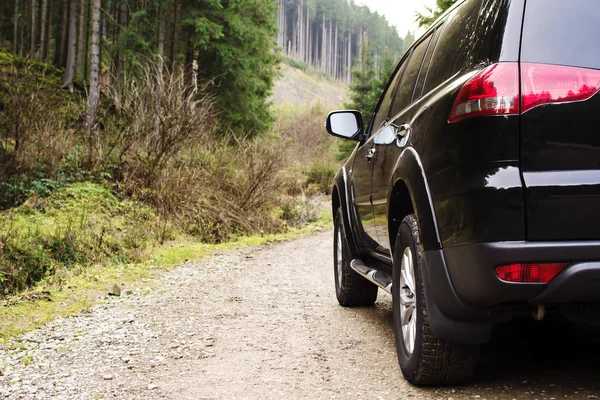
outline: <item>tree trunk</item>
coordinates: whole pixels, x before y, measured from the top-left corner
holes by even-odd
[[[14,18],[13,35],[13,53],[17,54],[18,48],[18,32],[19,6],[19,0],[15,0]]]
[[[69,91],[73,91],[73,76],[75,60],[76,48],[76,40],[77,0],[70,0],[69,23],[68,37],[67,54],[67,59],[65,71],[63,79],[63,84]]]
[[[43,60],[44,56],[44,50],[46,39],[47,30],[46,21],[48,17],[47,14],[47,6],[48,0],[42,0],[41,12],[40,33],[40,45],[37,50],[36,58],[41,61]]]
[[[184,83],[187,94],[193,89],[193,69],[194,53],[194,49],[192,39],[192,34],[189,27],[186,31],[186,41],[184,57]]]
[[[335,33],[334,40],[333,62],[333,76],[336,80],[338,76],[338,71],[337,67],[338,67],[337,61],[338,53],[338,25],[336,21]]]
[[[63,0],[63,12],[61,24],[62,28],[61,33],[61,39],[60,43],[62,47],[61,52],[60,66],[65,68],[67,64],[68,52],[68,34],[69,22],[69,0]]]
[[[51,39],[52,16],[52,12],[53,8],[52,6],[54,2],[51,0],[49,1],[45,0],[46,6],[46,10],[44,11],[45,15],[45,24],[44,28],[45,34],[41,44],[42,48],[41,49],[41,62],[47,62],[48,58],[49,50]]]
[[[326,33],[325,18],[325,14],[323,14],[323,18],[321,44],[321,64],[320,68],[322,72],[325,72],[326,60]]]
[[[170,68],[173,72],[177,64],[177,49],[178,43],[180,39],[180,32],[181,10],[181,0],[175,0],[174,24],[173,27],[173,43],[171,48],[171,52],[169,56],[170,62]]]
[[[162,1],[159,1],[158,19],[159,17],[158,26],[158,49],[157,72],[157,92],[155,100],[155,110],[154,133],[154,141],[157,146],[159,142],[160,132],[160,102],[163,84],[163,64],[164,42],[164,7]]]
[[[87,24],[88,22],[86,18],[87,13],[86,9],[88,2],[85,0],[80,0],[79,19],[79,27],[78,42],[76,75],[80,78],[84,78],[84,66],[87,61],[84,57],[85,48],[86,44],[85,37],[85,33],[87,29]]]
[[[88,78],[89,74],[90,64],[88,61],[88,57],[90,38],[90,24],[89,24],[91,8],[88,3],[86,10],[86,15],[85,17],[86,21],[85,25],[86,29],[85,36],[84,59],[84,67],[83,76]],[[88,0],[86,0],[87,4]]]
[[[127,2],[123,1],[121,5],[120,13],[119,18],[118,39],[118,55],[115,74],[119,87],[121,87],[123,73],[126,67],[125,52],[124,44],[121,39],[121,32],[127,27],[128,23],[128,15]]]
[[[87,125],[90,143],[91,143],[91,131],[95,121],[97,108],[99,97],[99,83],[100,61],[100,14],[101,0],[93,0],[92,23],[92,34],[91,55],[90,88],[88,99],[88,106]],[[91,146],[90,148],[89,160],[91,165]]]
[[[60,66],[60,61],[62,58],[61,54],[62,48],[61,37],[62,39],[62,32],[64,25],[64,21],[62,21],[64,2],[63,0],[58,0],[57,2],[56,20],[54,28],[54,40],[55,38],[54,49],[53,64],[56,66]]]
[[[31,0],[31,8],[30,12],[31,18],[31,22],[30,31],[31,29],[30,44],[29,53],[30,57],[35,57],[36,49],[36,39],[36,10],[37,4],[36,0]]]
[[[349,31],[348,43],[347,60],[347,82],[350,82],[351,80],[352,58],[352,33],[353,32]]]

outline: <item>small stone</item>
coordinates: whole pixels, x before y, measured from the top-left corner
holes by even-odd
[[[108,293],[111,296],[121,296],[121,288],[116,284],[114,284],[110,289]]]
[[[114,377],[111,375],[103,375],[103,379],[106,380],[113,380]]]
[[[148,386],[148,390],[154,390],[158,388],[158,385],[154,384],[149,384]]]
[[[133,291],[130,289],[125,289],[123,292],[123,293],[125,296],[129,296],[132,295]]]

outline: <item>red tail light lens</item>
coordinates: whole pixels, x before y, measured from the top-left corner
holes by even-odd
[[[549,65],[522,63],[521,68],[522,96],[522,111],[523,113],[539,105],[551,103],[559,103],[581,101],[589,99],[600,90],[600,71],[583,68]]]
[[[551,281],[569,265],[568,263],[537,263],[535,264],[513,264],[500,266],[496,268],[496,272],[499,278],[505,281],[511,282],[534,283],[547,283]]]
[[[448,122],[451,123],[467,118],[486,115],[502,115],[517,114],[520,112],[519,101],[519,72],[517,63],[500,63],[491,65],[478,73],[465,83],[459,92],[452,109]]]

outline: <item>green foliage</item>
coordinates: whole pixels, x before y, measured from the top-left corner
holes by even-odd
[[[292,58],[285,58],[285,62],[292,67],[300,70],[304,72],[307,72],[309,68],[306,64]]]
[[[349,87],[349,96],[350,102],[344,105],[346,108],[355,109],[361,112],[366,129],[374,113],[380,98],[386,86],[396,67],[397,61],[388,54],[387,52],[381,61],[381,70],[376,69],[375,61],[368,56],[369,52],[367,46],[363,46],[361,53],[362,57],[360,63],[353,68],[352,73],[353,80]],[[349,156],[356,146],[356,142],[348,140],[341,140],[338,149],[336,156],[338,160],[344,160]]]
[[[311,190],[325,194],[330,194],[333,179],[338,169],[338,166],[330,163],[317,161],[311,163],[308,168],[307,175],[307,182]]]
[[[0,210],[5,209],[24,202],[30,197],[34,196],[40,198],[44,198],[51,194],[53,191],[62,186],[60,182],[50,179],[43,178],[36,180],[32,180],[26,176],[21,178],[17,177],[13,177],[5,182],[0,182],[0,193],[4,193],[0,200]]]
[[[22,202],[32,195],[43,197],[47,195],[64,181],[72,177],[67,171],[59,171],[56,167],[62,160],[66,150],[70,147],[69,142],[73,139],[70,127],[77,123],[83,110],[82,93],[77,91],[72,93],[62,90],[62,72],[52,66],[12,55],[4,52],[0,52],[0,194],[0,210]]]
[[[437,8],[435,10],[428,8],[429,15],[418,13],[416,15],[416,20],[420,27],[427,27],[432,24],[435,20],[453,5],[458,0],[436,0],[436,4]]]
[[[216,94],[216,104],[219,112],[220,132],[255,136],[267,132],[275,121],[270,108],[266,101],[270,95],[276,73],[276,66],[280,59],[276,49],[276,3],[270,0],[222,0],[218,15],[222,25],[222,33],[208,41],[198,43],[199,53],[198,60],[199,82],[211,82],[211,87]]]
[[[401,55],[406,49],[404,41],[398,34],[396,27],[390,24],[384,15],[370,9],[366,6],[356,4],[354,1],[340,0],[312,0],[302,2],[305,8],[308,3],[310,23],[314,24],[314,29],[319,30],[324,19],[328,25],[331,20],[333,26],[338,26],[340,36],[346,37],[349,31],[354,34],[354,40],[358,38],[361,28],[368,33],[371,55],[389,52],[396,57]],[[289,21],[296,21],[300,0],[284,0],[284,6],[290,15],[288,15]]]
[[[41,199],[35,196],[20,206],[3,212],[0,219],[0,295],[20,290],[44,279],[48,279],[60,269],[68,269],[110,259],[123,262],[139,260],[148,245],[155,241],[155,226],[156,216],[150,208],[126,201],[119,201],[107,188],[89,183],[80,183],[58,189],[45,199]]]
[[[302,227],[309,223],[315,222],[320,218],[321,204],[317,198],[300,195],[302,196],[290,197],[284,199],[278,210],[278,217],[284,221],[288,227]]]
[[[352,69],[352,82],[349,87],[349,96],[350,102],[344,106],[355,109],[361,112],[366,125],[371,118],[378,102],[377,81],[377,71],[375,67],[375,60],[369,56],[368,45],[363,45],[361,52],[361,57],[358,64]]]

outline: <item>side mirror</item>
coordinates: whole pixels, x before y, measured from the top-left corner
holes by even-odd
[[[329,114],[326,121],[326,131],[333,136],[360,141],[364,140],[363,129],[363,120],[360,112],[353,110],[349,110],[347,111],[334,111]]]

